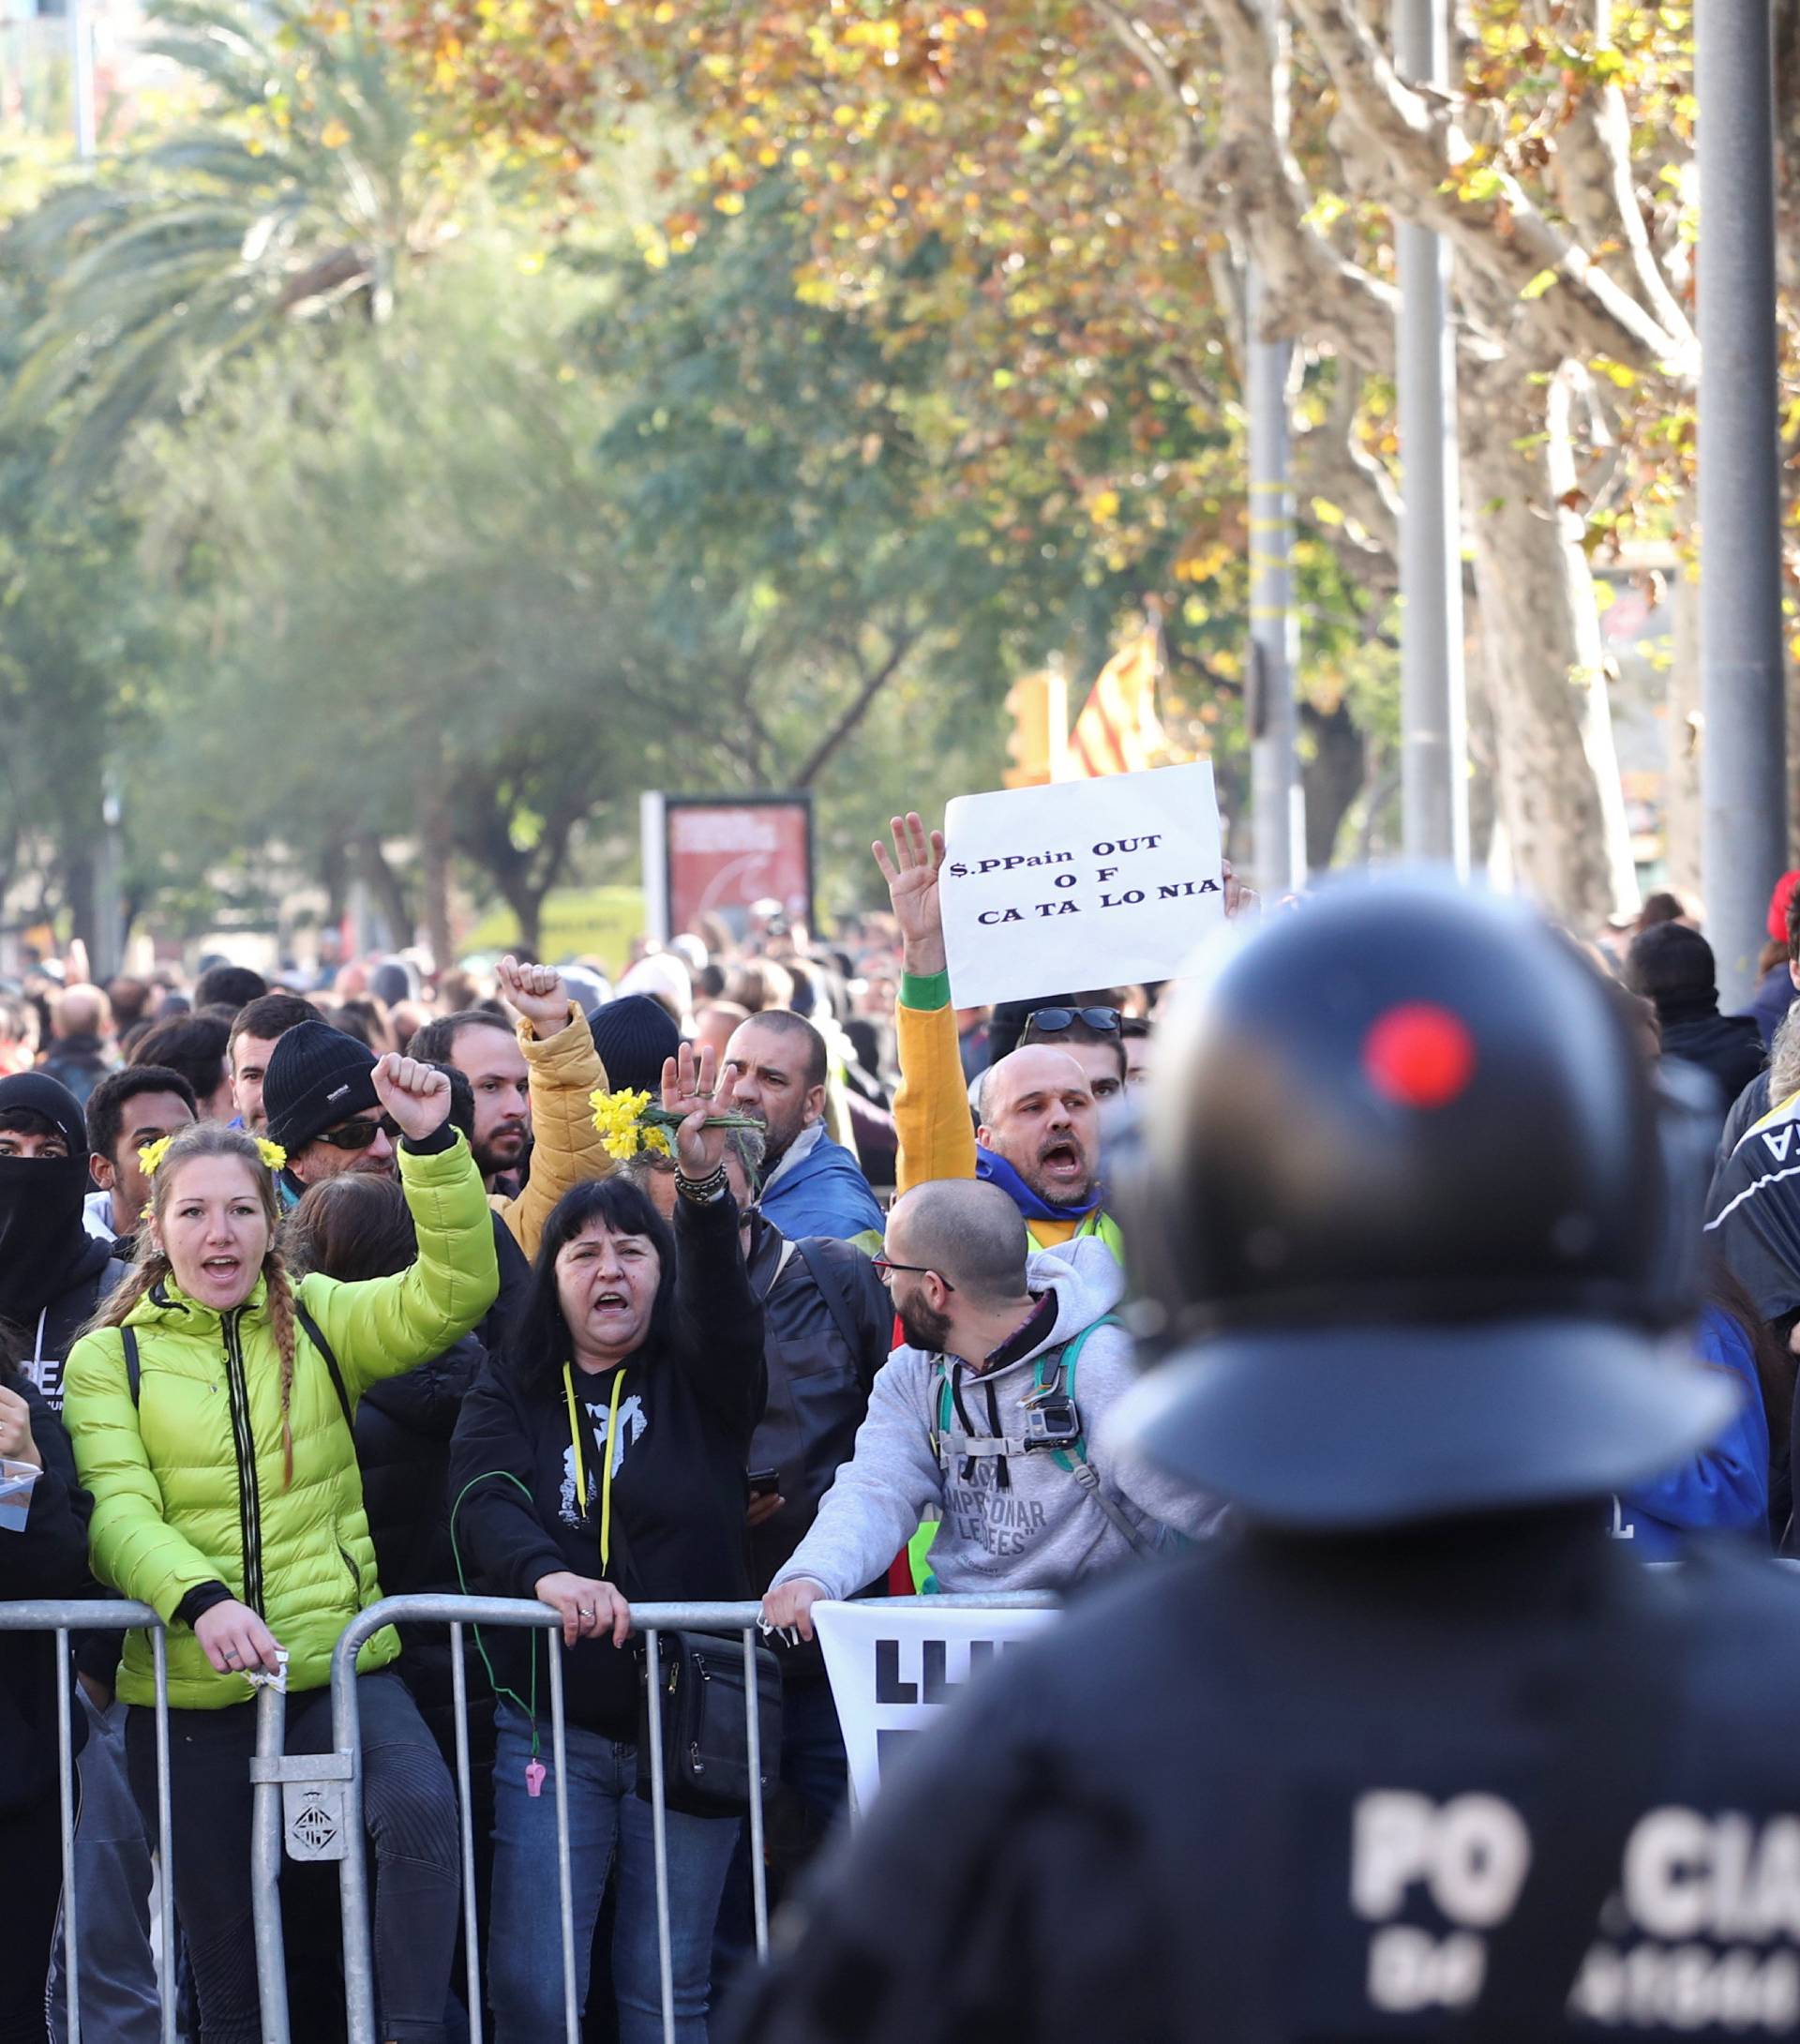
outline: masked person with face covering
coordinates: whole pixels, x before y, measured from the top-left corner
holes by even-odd
[[[87,1140],[82,1108],[67,1088],[43,1074],[29,1073],[0,1079],[0,1316],[22,1337],[22,1369],[54,1411],[61,1408],[63,1361],[76,1336],[126,1267],[114,1259],[111,1245],[87,1235],[82,1208],[89,1183]]]
[[[727,1130],[707,1120],[731,1107],[730,1075],[712,1098],[713,1053],[682,1047],[663,1068],[663,1105],[680,1114],[673,1230],[638,1186],[616,1174],[568,1192],[546,1222],[528,1304],[506,1359],[491,1362],[466,1404],[451,1450],[452,1519],[463,1559],[485,1591],[546,1601],[561,1612],[567,1703],[567,1795],[578,1999],[585,2004],[592,1931],[610,1879],[617,1898],[610,1961],[622,2044],[661,2044],[663,2036],[652,1809],[637,1796],[639,1665],[626,1646],[630,1601],[747,1600],[747,1456],[765,1397],[762,1312],[747,1280],[722,1155]],[[500,1695],[489,1985],[497,2044],[530,2044],[562,2032],[563,2000],[557,1887],[557,1782],[526,1773],[537,1754],[540,1635],[508,1627],[487,1638]],[[741,1819],[669,1810],[666,1822],[677,2044],[704,2044],[713,1927]]]

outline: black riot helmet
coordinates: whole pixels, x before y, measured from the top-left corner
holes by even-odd
[[[1171,1020],[1144,1121],[1132,1252],[1168,1354],[1136,1389],[1120,1420],[1152,1458],[1269,1524],[1344,1528],[1607,1494],[1656,1474],[1716,1436],[1734,1409],[1730,1385],[1693,1361],[1681,1331],[1693,1313],[1706,1136],[1691,1109],[1659,1095],[1619,995],[1574,947],[1519,906],[1429,878],[1350,882],[1272,924],[1231,956]]]

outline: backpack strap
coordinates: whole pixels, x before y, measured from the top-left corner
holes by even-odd
[[[1078,1485],[1140,1558],[1149,1558],[1159,1552],[1157,1545],[1148,1541],[1102,1487],[1099,1474],[1089,1459],[1085,1429],[1066,1450],[1058,1448],[1054,1455],[1058,1465],[1072,1475]],[[1075,1373],[1079,1356],[1088,1338],[1102,1327],[1122,1325],[1116,1315],[1108,1315],[1095,1321],[1074,1337],[1055,1358],[1040,1358],[1036,1387],[1042,1391],[1052,1367],[1060,1368],[1065,1394],[1074,1401]]]
[[[769,1283],[760,1297],[765,1303],[787,1269],[795,1246],[792,1240],[783,1237],[775,1269],[771,1274]]]
[[[323,1360],[347,1425],[353,1435],[353,1408],[335,1354],[314,1317],[302,1300],[296,1287],[292,1294],[296,1316],[308,1339]]]
[[[1048,1353],[1039,1358],[1034,1377],[1034,1390],[1040,1394],[1045,1390],[1052,1368],[1058,1369],[1062,1375],[1062,1390],[1073,1403],[1076,1371],[1080,1354],[1089,1337],[1101,1328],[1122,1325],[1116,1315],[1107,1315],[1093,1322],[1075,1336],[1053,1356]],[[1077,1462],[1085,1464],[1088,1459],[1085,1428],[1068,1449],[1056,1450],[1055,1458],[1059,1467],[1072,1474]]]
[[[857,1334],[849,1301],[836,1273],[819,1251],[816,1242],[803,1238],[791,1238],[791,1246],[805,1267],[818,1291],[837,1332],[846,1345],[853,1361],[860,1364],[862,1345]]]
[[[953,1396],[949,1370],[944,1357],[940,1354],[934,1359],[934,1400],[936,1407],[936,1423],[932,1435],[933,1449],[941,1465],[947,1470],[955,1455],[952,1444],[964,1438],[954,1425]]]
[[[120,1330],[129,1393],[134,1408],[141,1404],[141,1360],[135,1330],[128,1325],[123,1325]]]

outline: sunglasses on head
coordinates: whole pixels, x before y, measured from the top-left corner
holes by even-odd
[[[1120,1029],[1119,1011],[1105,1007],[1071,1008],[1060,1006],[1048,1006],[1033,1011],[1028,1023],[1039,1034],[1062,1032],[1078,1021],[1096,1030],[1115,1032]]]
[[[392,1116],[384,1114],[374,1120],[359,1118],[317,1135],[315,1140],[345,1151],[362,1151],[371,1147],[378,1134],[386,1134],[391,1143],[398,1143],[402,1131]]]

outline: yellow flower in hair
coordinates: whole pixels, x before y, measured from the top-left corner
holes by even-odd
[[[163,1161],[171,1146],[172,1137],[164,1136],[141,1148],[138,1153],[140,1165],[146,1176],[153,1176]]]
[[[602,1136],[604,1148],[616,1162],[628,1162],[645,1147],[648,1135],[639,1119],[651,1101],[647,1090],[621,1091],[595,1090],[590,1097],[595,1131]]]
[[[272,1172],[278,1172],[283,1169],[287,1162],[287,1153],[281,1146],[268,1139],[260,1137],[255,1139],[258,1151],[263,1165]]]

